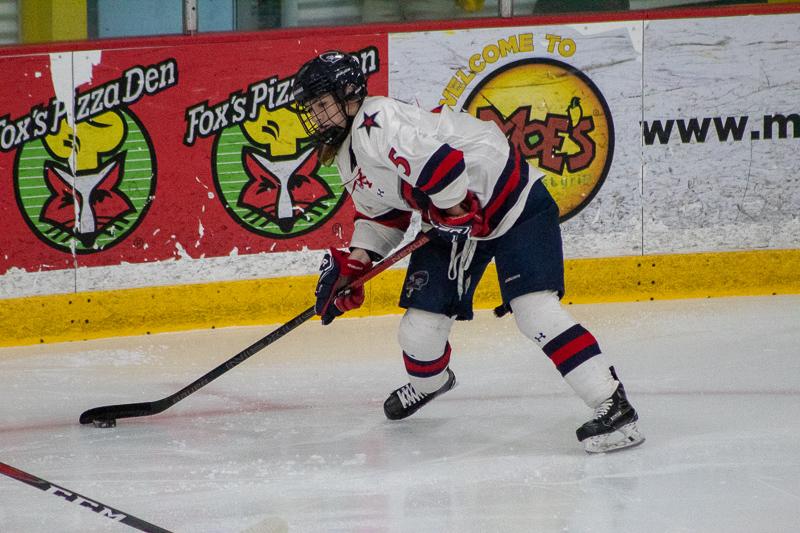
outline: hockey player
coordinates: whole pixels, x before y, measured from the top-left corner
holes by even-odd
[[[401,243],[413,210],[421,212],[423,223],[435,233],[430,243],[412,253],[399,305],[407,310],[400,321],[398,337],[410,382],[392,392],[384,404],[385,415],[392,420],[403,419],[456,385],[456,376],[449,367],[451,348],[448,338],[454,320],[471,320],[473,293],[490,260],[495,260],[504,307],[513,311],[519,330],[541,348],[577,395],[594,411],[594,417],[576,431],[587,452],[603,452],[637,445],[645,440],[637,425],[638,418],[613,367],[608,366],[595,338],[563,309],[559,301],[564,292],[563,257],[557,206],[540,179],[542,175],[519,154],[496,125],[447,108],[436,114],[389,98],[367,95],[366,81],[356,57],[337,51],[328,51],[308,61],[295,75],[293,92],[301,118],[324,163],[335,162],[357,211],[349,251],[332,249],[324,258],[316,291],[316,310],[324,325],[364,303],[363,289],[344,291],[339,289]]]

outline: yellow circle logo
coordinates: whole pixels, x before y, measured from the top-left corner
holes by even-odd
[[[545,173],[543,182],[558,204],[562,222],[574,216],[590,202],[602,185],[611,163],[614,145],[613,122],[606,102],[599,90],[586,75],[568,64],[547,58],[531,58],[512,63],[489,74],[472,92],[465,101],[464,110],[479,118],[496,122],[512,143],[527,160]]]

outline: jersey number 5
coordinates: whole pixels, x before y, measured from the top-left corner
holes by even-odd
[[[409,177],[411,172],[410,165],[407,159],[406,159],[401,156],[397,155],[396,151],[394,147],[392,147],[389,152],[388,156],[392,163],[399,168],[401,168],[405,176]]]

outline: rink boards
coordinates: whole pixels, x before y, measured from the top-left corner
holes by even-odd
[[[337,47],[359,54],[372,91],[432,108],[443,105],[495,121],[536,168],[561,208],[567,268],[567,303],[800,292],[800,159],[796,155],[800,134],[800,58],[796,53],[800,16],[793,5],[736,9],[539,18],[427,24],[422,32],[407,26],[357,28],[109,41],[0,50],[0,62],[13,83],[0,88],[0,210],[4,214],[0,236],[0,320],[6,333],[0,344],[13,345],[185,329],[282,322],[311,305],[317,265],[325,247],[347,245],[353,213],[336,170],[321,166],[309,150],[288,96],[292,73],[314,51]],[[404,271],[392,269],[370,284],[363,314],[394,313]],[[494,307],[500,300],[491,269],[476,296],[476,307]],[[81,139],[81,151],[75,151],[72,136]]]
[[[171,331],[286,322],[312,305],[316,276],[299,276],[290,278],[278,278],[54,295],[4,300],[1,313],[9,326],[0,345],[32,344],[98,338],[121,335],[139,335]],[[798,275],[800,250],[773,250],[740,252],[584,259],[566,260],[567,293],[563,301],[567,304],[759,295],[800,294]],[[347,314],[352,317],[398,313],[397,303],[405,272],[401,269],[391,269],[367,284],[365,306]],[[493,263],[476,291],[475,307],[481,309],[493,308],[501,303]]]

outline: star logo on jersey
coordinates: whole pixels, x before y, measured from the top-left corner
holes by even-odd
[[[379,112],[377,110],[374,114],[370,115],[364,113],[363,121],[362,122],[358,129],[365,128],[368,136],[369,136],[372,128],[380,128],[380,126],[377,122],[375,118]]]

